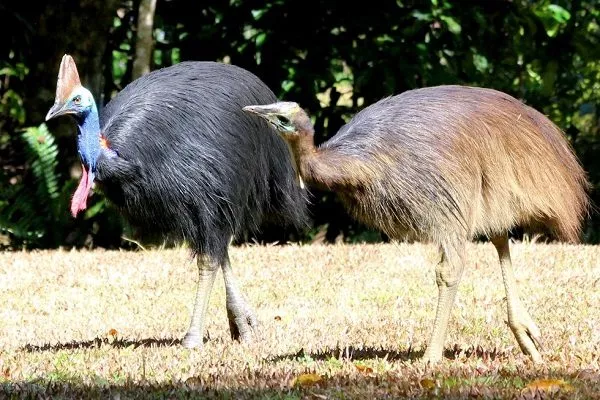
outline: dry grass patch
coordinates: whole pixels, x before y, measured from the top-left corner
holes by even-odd
[[[543,332],[545,366],[534,366],[522,355],[506,323],[505,299],[496,254],[490,243],[469,246],[469,259],[452,316],[446,343],[446,359],[433,369],[418,362],[431,330],[437,291],[434,280],[433,248],[426,245],[290,246],[279,247],[251,246],[231,249],[232,265],[261,325],[260,335],[250,345],[230,341],[224,302],[224,285],[219,277],[212,294],[205,335],[207,340],[202,350],[187,350],[178,345],[188,326],[197,277],[195,265],[185,250],[134,252],[107,251],[2,253],[0,261],[0,395],[79,398],[118,395],[122,398],[174,397],[259,398],[362,398],[369,397],[496,398],[535,397],[535,393],[558,398],[600,398],[600,247],[588,246],[514,244],[513,258],[522,298]]]

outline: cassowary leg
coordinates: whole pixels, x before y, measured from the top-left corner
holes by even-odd
[[[499,257],[506,294],[508,314],[508,324],[514,334],[521,349],[524,353],[530,355],[534,362],[541,362],[542,358],[539,352],[541,348],[540,341],[541,334],[538,328],[520,300],[511,262],[508,239],[507,234],[490,239],[497,250]]]
[[[224,277],[226,293],[226,305],[231,335],[234,340],[238,340],[242,342],[249,341],[252,337],[252,333],[256,331],[257,325],[257,320],[252,310],[248,305],[243,296],[234,277],[228,256],[222,267]]]
[[[438,288],[438,300],[433,330],[426,350],[423,358],[424,362],[435,363],[441,360],[443,355],[443,348],[449,319],[458,287],[459,283],[461,279],[464,266],[464,253],[465,243],[451,243],[443,245],[441,249],[442,255],[441,260],[436,267],[436,281]]]
[[[202,337],[204,322],[208,306],[209,299],[217,272],[220,266],[219,262],[207,256],[199,255],[197,259],[197,263],[199,271],[199,278],[196,297],[193,312],[189,329],[182,343],[184,347],[191,348],[202,346]]]

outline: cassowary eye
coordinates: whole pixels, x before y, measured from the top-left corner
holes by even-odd
[[[79,105],[81,102],[81,96],[79,95],[73,98],[73,100],[74,104]]]

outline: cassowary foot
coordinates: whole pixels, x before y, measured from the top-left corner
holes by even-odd
[[[509,314],[508,324],[514,335],[523,353],[530,355],[534,363],[542,363],[543,361],[539,352],[542,348],[541,341],[541,333],[539,329],[527,312],[522,311]]]
[[[234,305],[227,307],[227,312],[230,330],[232,339],[242,342],[249,342],[253,339],[253,335],[257,334],[258,323],[256,317],[250,308],[244,303],[239,303],[239,302]]]
[[[188,331],[183,340],[182,341],[182,346],[189,349],[202,347],[203,343],[203,338],[201,334],[197,332]]]

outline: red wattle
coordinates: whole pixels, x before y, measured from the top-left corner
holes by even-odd
[[[89,195],[91,189],[93,178],[93,173],[91,173],[89,177],[86,167],[82,164],[82,174],[81,179],[77,188],[72,198],[71,205],[71,213],[75,218],[79,212],[86,209],[87,205],[87,199]]]

